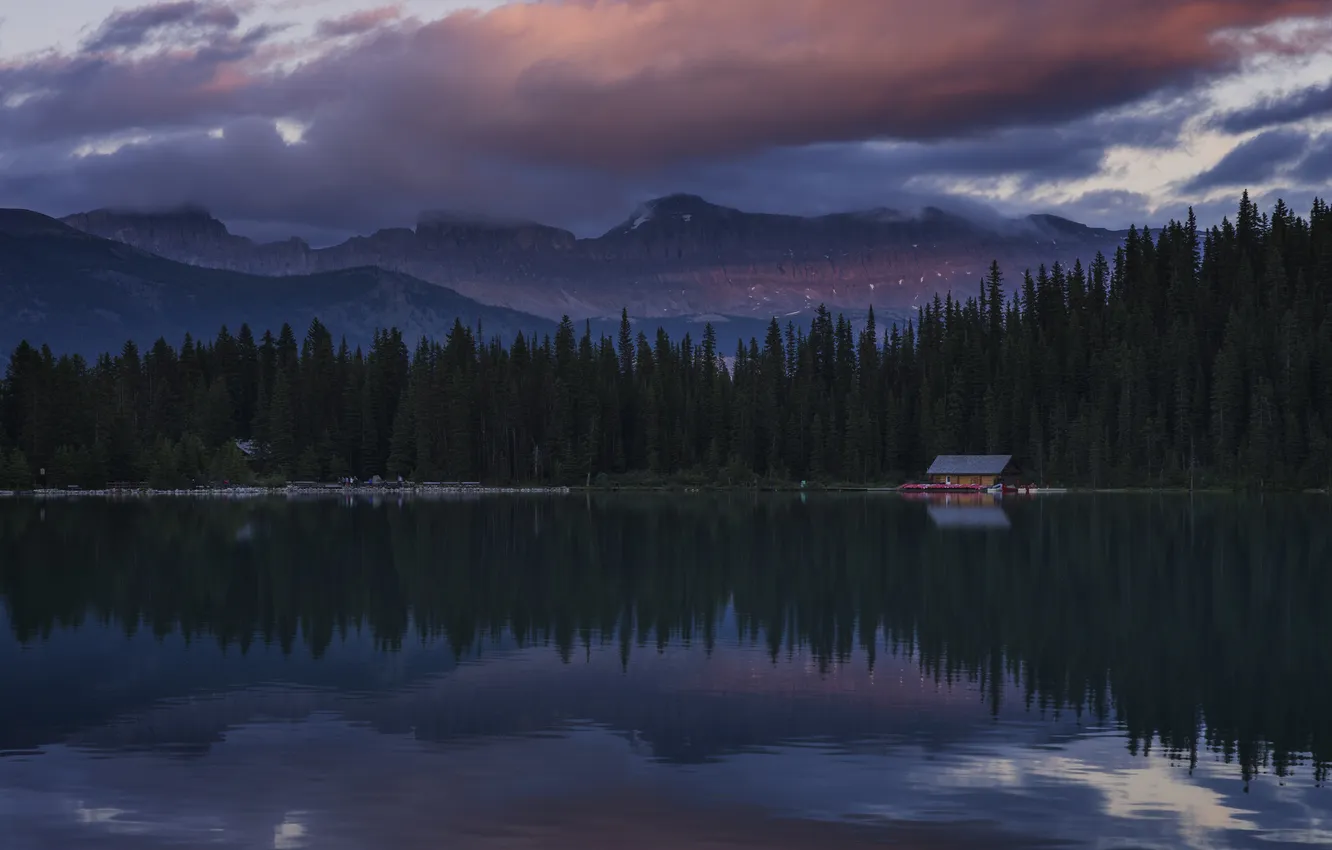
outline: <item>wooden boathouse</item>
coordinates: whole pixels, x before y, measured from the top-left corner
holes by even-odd
[[[926,472],[928,482],[932,485],[967,487],[989,487],[1000,484],[1013,485],[1018,471],[1013,463],[1011,455],[939,455]]]

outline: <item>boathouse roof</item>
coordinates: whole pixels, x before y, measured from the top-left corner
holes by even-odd
[[[928,470],[926,475],[1001,475],[1011,462],[1012,455],[939,455]]]

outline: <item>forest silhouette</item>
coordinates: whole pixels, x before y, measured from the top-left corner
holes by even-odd
[[[1155,233],[1133,229],[1115,255],[1008,277],[996,264],[977,292],[934,297],[906,327],[854,326],[821,308],[808,329],[772,322],[767,334],[724,354],[710,325],[699,340],[633,334],[625,316],[618,338],[595,338],[566,319],[554,335],[501,340],[457,323],[444,340],[406,340],[396,329],[379,332],[369,350],[351,350],[316,319],[301,338],[290,325],[257,338],[249,326],[173,346],[163,339],[142,352],[133,343],[92,363],[26,342],[13,351],[0,391],[0,488],[28,489],[44,469],[52,486],[146,481],[160,488],[229,481],[395,476],[418,480],[583,484],[593,480],[684,480],[735,485],[767,481],[884,482],[919,476],[937,453],[1011,453],[1030,481],[1094,486],[1192,485],[1256,489],[1329,487],[1332,473],[1332,211],[1318,199],[1305,219],[1281,203],[1262,214],[1245,194],[1235,220],[1201,231],[1192,215]],[[256,449],[249,459],[234,444],[238,438]]]

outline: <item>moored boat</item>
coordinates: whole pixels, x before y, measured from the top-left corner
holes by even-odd
[[[993,485],[974,484],[927,483],[918,482],[901,485],[898,490],[904,492],[923,492],[990,493],[1017,492],[1017,488],[1010,485],[997,484]]]
[[[996,483],[992,485],[985,485],[934,483],[913,482],[896,487],[897,492],[905,494],[964,494],[969,493],[993,495],[1020,494],[1027,494],[1038,492],[1032,485],[1017,485]]]

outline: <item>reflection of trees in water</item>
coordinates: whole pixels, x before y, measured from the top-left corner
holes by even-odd
[[[411,627],[462,652],[508,628],[522,644],[552,644],[567,659],[586,644],[618,644],[623,655],[676,640],[712,648],[721,614],[732,603],[747,638],[765,643],[775,659],[800,646],[826,665],[861,652],[911,652],[934,679],[979,681],[996,709],[1009,681],[1024,689],[1028,707],[1114,718],[1126,724],[1134,749],[1163,747],[1180,760],[1195,761],[1200,747],[1240,761],[1247,773],[1264,768],[1282,774],[1310,753],[1321,779],[1332,756],[1332,631],[1324,617],[1332,600],[1332,517],[1325,502],[1307,499],[1252,501],[1228,498],[1078,497],[1009,504],[1010,532],[952,533],[932,527],[922,506],[887,499],[707,497],[484,500],[466,503],[345,507],[335,502],[222,504],[188,501],[51,504],[12,503],[0,510],[0,581],[18,638],[28,641],[91,616],[165,634],[175,630],[245,648],[256,638],[291,649],[299,634],[319,653],[351,627],[367,626],[387,649],[399,645]]]

